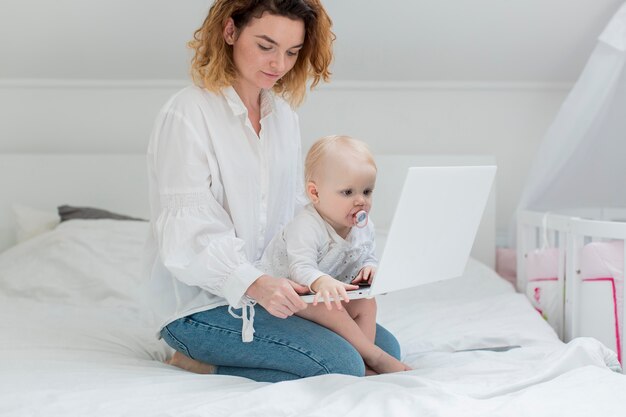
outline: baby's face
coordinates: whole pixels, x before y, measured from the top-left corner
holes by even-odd
[[[332,158],[323,165],[321,178],[316,182],[318,195],[314,205],[318,212],[335,230],[340,236],[345,237],[350,230],[356,223],[356,213],[363,210],[369,213],[372,203],[372,196],[376,179],[376,168],[368,162],[362,159],[345,155]]]

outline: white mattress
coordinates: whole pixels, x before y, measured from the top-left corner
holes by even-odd
[[[193,416],[200,415],[275,416],[382,415],[487,416],[624,415],[626,404],[621,399],[626,391],[626,377],[609,369],[616,366],[615,354],[594,339],[580,338],[565,345],[519,293],[487,267],[471,260],[464,277],[379,297],[379,321],[399,338],[405,361],[415,369],[409,372],[360,378],[330,375],[275,384],[259,383],[236,377],[192,374],[161,363],[171,349],[153,338],[149,315],[141,306],[141,252],[148,225],[140,222],[100,220],[82,221],[70,221],[0,254],[0,336],[0,415],[5,416]],[[454,351],[508,345],[522,346],[505,352],[479,351]]]

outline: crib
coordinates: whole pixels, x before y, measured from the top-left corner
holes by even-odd
[[[517,290],[526,294],[537,311],[545,318],[562,340],[567,341],[580,336],[594,337],[616,352],[622,365],[626,329],[624,325],[626,292],[624,281],[624,272],[626,268],[626,208],[596,208],[553,212],[521,211],[517,217]]]

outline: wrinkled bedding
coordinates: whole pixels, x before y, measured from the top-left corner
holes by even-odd
[[[0,415],[5,416],[326,416],[330,415],[365,416],[487,416],[624,415],[626,379],[620,372],[615,354],[593,338],[578,338],[567,344],[560,342],[551,328],[521,294],[516,294],[510,284],[480,263],[471,259],[463,277],[378,297],[380,322],[397,336],[403,351],[403,359],[415,369],[409,372],[360,378],[338,375],[329,375],[275,384],[259,383],[236,377],[192,374],[162,363],[172,350],[153,338],[150,315],[142,295],[141,255],[148,226],[143,222],[104,220],[71,220],[0,254],[0,357]],[[483,350],[508,346],[506,351]]]

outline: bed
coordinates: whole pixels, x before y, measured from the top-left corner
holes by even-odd
[[[536,309],[540,311],[563,340],[568,341],[579,336],[593,336],[616,353],[619,361],[623,364],[624,344],[626,339],[624,334],[625,300],[624,272],[626,268],[626,208],[600,208],[562,209],[557,212],[523,211],[518,214],[518,289],[526,293]]]
[[[94,416],[314,416],[339,415],[380,416],[385,415],[478,416],[624,415],[626,379],[621,373],[616,354],[594,338],[577,338],[565,344],[527,300],[488,266],[493,260],[493,198],[486,212],[472,256],[462,277],[379,297],[379,321],[399,337],[404,359],[414,371],[361,378],[330,375],[274,384],[260,383],[237,377],[192,374],[163,363],[172,350],[152,337],[150,312],[144,308],[141,256],[149,225],[146,221],[78,218],[57,223],[53,220],[56,206],[64,204],[98,207],[140,218],[148,217],[144,158],[140,155],[0,155],[0,183],[4,196],[0,203],[0,225],[4,251],[0,253],[0,330],[0,416]],[[377,156],[380,174],[374,218],[383,230],[393,209],[399,175],[407,164],[491,163],[484,157],[419,157],[405,156]],[[379,246],[384,248],[384,230],[380,231]],[[16,228],[20,233],[19,243],[14,236]]]

